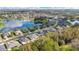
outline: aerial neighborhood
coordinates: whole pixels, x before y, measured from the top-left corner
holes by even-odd
[[[11,9],[6,10],[8,9],[4,10],[6,9],[1,9],[0,12],[1,10],[0,15],[0,51],[11,51],[12,49],[17,50],[18,48],[30,43],[35,42],[39,40],[39,37],[43,38],[42,37],[47,35],[48,33],[58,33],[57,36],[60,32],[60,30],[64,31],[65,33],[64,29],[65,31],[68,27],[68,29],[75,26],[75,27],[77,26],[78,28],[79,22],[79,15],[77,11],[71,10],[65,11],[67,10],[62,11],[64,10],[54,10],[56,9],[52,10],[54,9],[50,10],[52,9],[40,10],[40,9],[38,10],[34,9],[36,10],[32,9],[34,10],[30,9],[32,10],[26,9],[15,9],[11,10],[13,9],[9,10]],[[63,49],[60,43],[60,41],[64,41],[63,40],[59,40],[58,43],[60,48],[59,49],[61,48],[61,50]],[[61,37],[59,38],[63,37],[62,38],[64,37],[62,35],[58,35]],[[41,50],[41,48],[38,48],[38,50]],[[65,42],[66,44],[66,40],[65,38]],[[46,50],[44,49],[42,48],[42,50]],[[54,34],[51,36],[56,35]],[[40,42],[36,43],[39,44],[39,43]],[[67,45],[69,44],[68,42]],[[75,47],[77,46],[76,44]],[[73,39],[75,39],[74,37]],[[48,50],[50,50],[49,48]],[[77,37],[76,38],[77,40]]]

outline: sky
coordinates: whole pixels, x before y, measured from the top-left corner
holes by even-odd
[[[0,0],[0,7],[69,7],[78,8],[79,6],[79,1],[77,0]]]

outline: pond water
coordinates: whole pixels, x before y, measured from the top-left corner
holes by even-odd
[[[6,20],[1,22],[5,25],[4,26],[3,28],[0,28],[0,32],[4,32],[15,29],[16,28],[27,28],[35,26],[37,24],[34,24],[34,22],[23,20],[10,20],[8,21]]]

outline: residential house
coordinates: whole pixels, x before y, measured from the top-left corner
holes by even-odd
[[[1,43],[0,46],[0,51],[6,51],[6,49],[3,43]]]
[[[8,40],[9,40],[10,36],[10,33],[8,32],[4,33],[1,34],[1,35],[3,39]]]
[[[39,36],[35,34],[31,34],[28,36],[31,40],[32,41],[36,40],[38,37]]]
[[[22,31],[18,30],[16,32],[15,30],[15,35],[18,36],[23,36],[23,35]]]
[[[29,43],[29,39],[25,37],[19,37],[18,40],[19,43],[24,44]]]
[[[21,45],[18,41],[12,40],[6,43],[7,49],[7,50],[11,50],[11,48],[15,47],[19,47]]]

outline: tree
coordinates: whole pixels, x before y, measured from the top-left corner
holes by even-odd
[[[46,51],[55,51],[59,50],[59,46],[58,43],[52,40],[48,40],[44,43],[43,50]]]
[[[14,47],[10,50],[13,51],[19,51],[21,50],[17,47]]]
[[[76,50],[74,48],[69,45],[63,45],[61,46],[60,47],[60,51],[71,51]]]
[[[40,18],[35,18],[34,21],[34,23],[38,24],[39,23],[43,24],[43,27],[46,27],[48,22],[48,19],[45,17],[38,17]]]
[[[35,51],[58,51],[59,50],[59,46],[57,42],[50,38],[45,36],[41,36],[43,37],[39,37],[38,40],[35,41],[28,44],[26,44],[20,47],[21,52],[22,51],[27,51],[25,50],[30,51],[32,51],[30,50]]]

